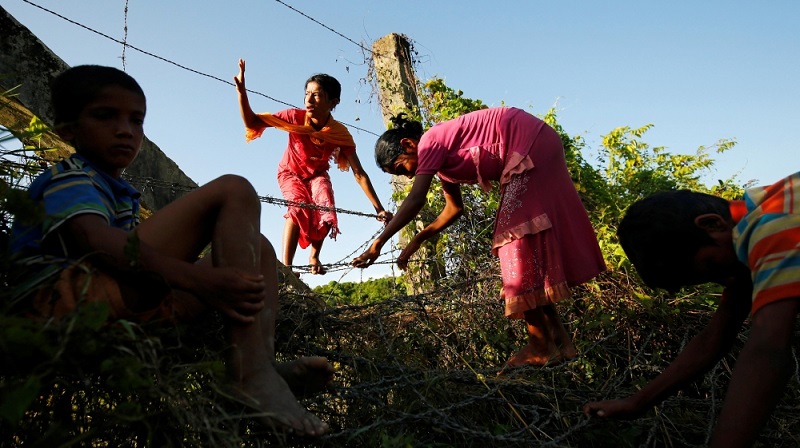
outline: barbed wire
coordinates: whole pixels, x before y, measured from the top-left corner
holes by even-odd
[[[129,1],[125,0],[124,7],[123,16],[123,31],[122,54],[121,56],[123,71],[126,69],[126,51],[127,47],[128,25],[127,21],[128,17],[128,11]]]
[[[52,10],[37,4],[30,0],[22,0],[23,2],[46,12],[93,33],[131,49],[194,74],[214,80],[233,87],[234,83],[225,79],[191,68],[187,66],[132,45],[123,40],[118,39],[67,17]],[[276,98],[258,91],[247,89],[248,92],[268,99],[292,108],[300,108],[290,103]],[[345,122],[340,122],[347,127],[361,131],[374,136],[380,136],[377,133]]]
[[[258,195],[259,201],[263,203],[339,213],[370,218],[378,218],[379,214],[369,213],[335,207],[330,207],[309,203],[293,201],[266,195]],[[152,177],[131,175],[123,173],[123,178],[135,185],[141,191],[147,189],[152,190],[156,188],[169,190],[173,192],[179,191],[188,192],[200,187],[197,186],[168,181]],[[32,162],[26,163],[15,162],[6,158],[2,159],[2,166],[39,172],[46,170],[47,166],[41,163],[48,163],[42,158],[22,153],[18,153],[13,156]],[[345,269],[354,269],[350,262],[345,260],[352,258],[359,249],[357,249],[350,254],[336,262],[332,263],[320,264],[330,271]],[[310,272],[313,265],[290,265],[286,267]],[[358,247],[362,248],[373,239],[383,230],[380,229]],[[393,264],[394,260],[374,261],[373,265]],[[389,252],[384,252],[380,256],[385,256]]]
[[[198,186],[169,181],[152,177],[131,175],[123,172],[123,178],[135,185],[139,191],[152,190],[156,188],[168,190],[174,193],[178,191],[188,192],[198,188]],[[325,211],[377,219],[380,215],[336,207],[330,207],[309,203],[293,201],[266,195],[258,195],[259,201],[263,203],[290,207],[297,207],[321,211]],[[288,268],[308,272],[317,266],[323,266],[327,272],[332,272],[357,269],[352,265],[352,258],[374,240],[383,229],[379,228],[375,233],[349,254],[337,261],[331,263],[287,265]],[[14,156],[23,160],[27,159],[28,163],[15,162],[6,158],[0,159],[2,166],[39,172],[47,170],[47,161],[37,156],[14,152]],[[392,256],[388,259],[380,259],[393,253],[398,249],[393,247],[386,251],[381,253],[371,265],[394,265],[397,260]],[[407,265],[426,264],[434,262],[427,258],[413,258],[406,261]],[[460,258],[456,256],[447,256],[439,255],[438,259],[444,262]]]
[[[346,36],[340,32],[334,29],[314,18],[280,0],[274,0],[278,3],[294,11],[304,17],[308,19],[339,36],[352,43],[359,47],[363,51],[372,54],[372,50],[359,43],[352,39]]]

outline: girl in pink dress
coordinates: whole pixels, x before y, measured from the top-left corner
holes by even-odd
[[[480,184],[486,191],[491,188],[490,181],[499,181],[502,197],[496,216],[491,250],[500,260],[506,317],[525,319],[528,336],[527,344],[507,360],[508,367],[554,363],[574,358],[577,354],[553,304],[572,295],[569,288],[589,280],[605,270],[605,264],[592,227],[569,174],[560,137],[552,128],[534,116],[519,109],[502,107],[479,110],[436,125],[424,133],[420,123],[408,120],[402,115],[393,119],[394,127],[383,134],[376,144],[376,162],[387,173],[414,178],[412,187],[393,219],[367,250],[353,261],[354,266],[367,267],[377,259],[384,244],[397,232],[414,219],[423,206],[434,175],[440,177],[446,205],[436,219],[415,236],[401,253],[397,261],[399,267],[405,270],[409,258],[425,240],[437,234],[454,222],[464,211],[459,184]]]
[[[250,106],[245,85],[245,61],[239,59],[239,74],[233,79],[238,92],[241,115],[246,128],[247,142],[260,136],[267,127],[275,127],[289,132],[288,144],[278,168],[278,182],[283,195],[287,201],[318,206],[325,209],[290,205],[286,214],[283,242],[283,263],[288,266],[292,265],[298,244],[304,249],[311,245],[309,260],[311,274],[324,274],[325,270],[318,258],[326,235],[335,239],[339,232],[332,186],[328,172],[331,159],[335,159],[339,169],[346,171],[351,168],[355,178],[375,209],[378,220],[388,222],[393,215],[384,209],[379,200],[368,175],[363,169],[355,150],[355,144],[350,134],[342,124],[333,119],[331,112],[340,101],[341,86],[335,78],[324,74],[314,75],[306,81],[305,110],[291,108],[272,114],[256,114]]]

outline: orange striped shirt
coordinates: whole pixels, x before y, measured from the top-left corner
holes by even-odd
[[[769,186],[747,189],[743,201],[731,201],[731,210],[736,226],[733,232],[734,245],[738,258],[750,268],[754,287],[751,313],[754,313],[764,305],[789,298],[800,298],[800,213],[800,173],[796,173]]]

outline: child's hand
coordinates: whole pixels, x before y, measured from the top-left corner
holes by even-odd
[[[583,407],[583,413],[588,417],[631,419],[635,418],[641,415],[642,411],[630,398],[619,400],[609,400],[598,402],[594,402],[586,403]]]
[[[265,305],[266,295],[266,285],[262,276],[244,273],[236,269],[224,267],[216,267],[203,271],[199,278],[193,291],[196,296],[231,319],[244,323],[250,323],[255,321],[255,315],[262,310]]]
[[[369,249],[359,256],[354,259],[351,263],[352,266],[360,268],[365,268],[373,264],[376,259],[380,256],[380,246],[376,246],[375,242],[373,242]]]
[[[411,256],[419,249],[419,245],[412,239],[408,244],[402,251],[396,260],[398,268],[404,271],[408,268],[408,262]]]
[[[239,59],[239,71],[238,75],[234,77],[234,84],[239,92],[245,91],[245,62],[243,59]]]
[[[377,215],[377,219],[383,222],[385,226],[389,223],[394,216],[391,212],[385,210],[380,212]]]

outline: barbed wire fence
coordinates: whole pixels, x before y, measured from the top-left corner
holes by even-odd
[[[500,376],[496,375],[504,362],[524,341],[524,329],[519,322],[504,319],[502,303],[498,299],[501,281],[497,271],[475,272],[468,278],[446,279],[421,294],[409,295],[400,283],[393,298],[377,303],[332,306],[339,298],[283,287],[276,345],[280,359],[287,360],[308,355],[326,356],[337,367],[336,386],[304,401],[310,410],[329,422],[334,430],[321,441],[331,446],[370,446],[382,437],[400,444],[404,440],[419,444],[473,446],[582,446],[599,428],[583,416],[579,407],[585,402],[624,395],[639,378],[652,376],[664,359],[653,360],[656,353],[677,352],[681,347],[667,348],[659,332],[665,330],[665,323],[653,317],[625,312],[629,319],[653,319],[647,324],[629,322],[586,329],[591,322],[602,320],[594,314],[632,305],[621,300],[624,293],[613,279],[597,282],[594,287],[576,289],[576,299],[563,304],[564,317],[581,354],[575,361],[541,368],[519,368]],[[707,439],[706,419],[692,421],[696,428],[682,423],[681,434],[671,434],[663,421],[671,409],[691,409],[712,417],[718,404],[699,397],[683,397],[668,403],[656,416],[634,426],[646,434],[641,446],[662,446],[666,436],[679,442],[676,446],[702,445]],[[152,178],[139,178],[148,188],[190,192],[194,187]],[[318,207],[312,204],[300,204],[260,195],[261,201],[279,206]],[[727,373],[719,368],[708,379],[710,391],[726,381]],[[682,345],[705,315],[690,316],[695,325],[684,323]],[[43,167],[26,154],[23,162],[6,162],[38,170]],[[336,208],[338,212],[370,217],[377,215]],[[246,437],[241,444],[258,443]],[[213,394],[213,388],[197,394]]]
[[[328,357],[337,367],[336,385],[325,392],[303,400],[310,410],[331,424],[333,431],[318,442],[247,437],[230,446],[320,445],[325,446],[540,446],[544,447],[593,446],[689,447],[706,445],[729,378],[732,359],[728,357],[697,384],[636,422],[596,422],[583,417],[579,407],[587,401],[624,396],[642,385],[643,380],[654,377],[708,319],[709,314],[701,310],[681,315],[652,314],[643,304],[630,300],[626,279],[610,274],[575,290],[575,298],[558,306],[580,353],[577,359],[553,366],[518,368],[498,377],[497,370],[522,341],[524,331],[519,322],[505,320],[499,297],[500,281],[496,271],[475,273],[473,278],[446,279],[423,294],[408,295],[400,285],[395,296],[382,302],[331,307],[323,296],[283,288],[277,345],[282,360],[312,354]],[[761,440],[765,446],[793,446],[797,438],[793,429],[800,426],[800,410],[795,387],[781,404]],[[138,178],[146,188],[166,188],[181,192],[194,188],[159,179]],[[283,206],[327,208],[260,195],[261,202]],[[231,415],[203,414],[194,421],[227,421]],[[195,391],[199,401],[215,402],[213,390]],[[349,269],[349,264],[342,261],[325,265],[331,269]],[[335,208],[336,212],[371,217],[376,215]],[[122,40],[123,47],[141,51]],[[251,435],[261,434],[258,429],[249,428]]]
[[[580,354],[575,360],[553,366],[520,368],[496,375],[507,358],[525,341],[523,324],[503,318],[503,305],[498,299],[501,284],[496,266],[493,270],[468,273],[468,278],[446,278],[421,294],[411,295],[398,283],[394,297],[377,303],[332,306],[339,298],[282,287],[276,346],[282,360],[308,355],[325,356],[337,366],[336,385],[323,393],[303,400],[310,410],[329,422],[334,430],[320,441],[328,446],[372,446],[379,442],[393,447],[408,441],[421,445],[472,446],[704,446],[707,442],[729,378],[732,357],[716,367],[700,384],[663,404],[654,414],[632,423],[590,421],[581,414],[583,402],[624,396],[658,373],[708,319],[709,312],[695,311],[688,315],[649,314],[642,304],[632,300],[628,280],[613,273],[575,290],[575,298],[558,305]],[[782,403],[765,438],[776,447],[795,436],[791,428],[800,423],[800,408]],[[294,202],[268,196],[258,196],[262,202],[278,206],[310,207],[373,218],[375,214]],[[189,192],[196,187],[158,179],[131,177],[146,188]],[[5,168],[27,168],[33,175],[44,167],[35,156],[18,152],[18,162],[3,158]],[[240,446],[261,446],[262,439],[245,438],[236,443]],[[333,269],[352,269],[344,260],[327,266]],[[213,389],[198,392],[200,398],[213,401]],[[228,419],[232,416],[216,416],[200,413],[201,419]],[[248,431],[271,440],[269,435],[251,427]],[[282,444],[294,445],[299,442],[286,439]],[[796,387],[788,398],[797,397]]]

